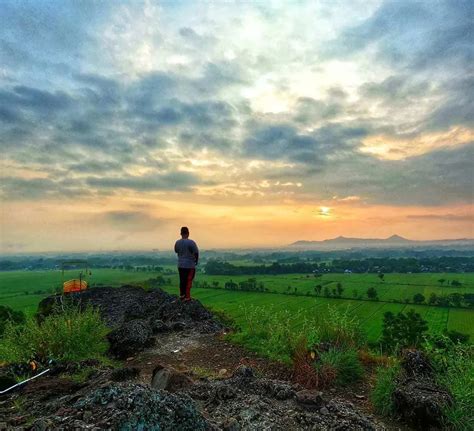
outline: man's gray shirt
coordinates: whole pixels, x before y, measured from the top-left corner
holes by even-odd
[[[193,240],[189,239],[181,239],[175,242],[175,251],[178,256],[178,268],[195,268],[196,264],[196,256],[199,252],[198,248],[196,244]]]

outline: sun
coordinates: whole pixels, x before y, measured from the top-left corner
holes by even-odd
[[[318,215],[327,217],[328,215],[329,217],[330,213],[331,209],[329,207],[325,207],[323,206],[319,208]]]

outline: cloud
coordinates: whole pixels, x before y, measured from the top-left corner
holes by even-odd
[[[4,195],[9,199],[41,199],[112,194],[118,188],[136,196],[162,190],[187,193],[227,191],[264,194],[266,198],[280,199],[284,192],[301,201],[340,196],[359,196],[363,202],[438,205],[470,199],[470,168],[464,158],[469,157],[474,115],[472,101],[473,79],[467,68],[473,45],[466,42],[473,30],[468,18],[473,2],[363,2],[266,5],[244,4],[235,9],[228,6],[123,3],[113,8],[104,2],[87,8],[82,4],[63,3],[53,8],[48,2],[22,3],[7,1],[0,14],[5,25],[0,30],[0,99],[0,144],[5,158],[38,175],[37,180],[5,173]],[[300,187],[282,187],[291,183]]]
[[[409,219],[418,220],[433,220],[437,221],[456,222],[465,222],[472,223],[474,220],[474,214],[451,214],[415,214],[405,216]]]
[[[96,221],[100,223],[104,223],[108,226],[111,226],[117,229],[125,231],[141,231],[139,232],[148,231],[154,231],[162,227],[166,221],[160,218],[153,217],[147,213],[139,211],[110,211],[103,213],[96,216]]]
[[[199,177],[194,174],[187,172],[169,172],[169,173],[139,176],[117,177],[90,177],[85,181],[89,186],[101,189],[126,189],[138,191],[150,191],[171,190],[182,191],[189,190],[193,187],[202,183]]]
[[[341,55],[353,55],[362,50],[375,47],[378,59],[387,62],[395,68],[417,70],[449,65],[456,67],[468,68],[474,57],[474,49],[472,43],[472,16],[474,12],[474,4],[469,0],[463,0],[455,1],[447,0],[435,2],[427,1],[410,2],[394,0],[385,0],[372,16],[357,25],[345,30],[329,44],[328,54],[332,56]]]

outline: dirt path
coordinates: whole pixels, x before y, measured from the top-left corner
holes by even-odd
[[[292,378],[292,370],[290,366],[264,358],[240,346],[226,340],[225,333],[217,334],[203,334],[191,332],[174,332],[161,336],[156,346],[141,353],[135,357],[126,359],[124,366],[138,368],[140,372],[139,381],[144,384],[149,385],[153,377],[153,371],[158,367],[168,367],[186,375],[196,382],[202,379],[207,380],[224,380],[232,377],[233,373],[241,366],[251,367],[259,378],[283,381],[291,384]],[[376,416],[369,400],[370,386],[368,382],[362,382],[342,389],[327,389],[325,396],[348,404],[364,414],[373,416],[382,428],[393,431],[397,430],[406,431],[411,429],[403,425]]]

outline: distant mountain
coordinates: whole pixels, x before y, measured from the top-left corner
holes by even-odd
[[[387,248],[404,247],[408,248],[417,247],[427,247],[431,248],[436,247],[445,247],[464,248],[469,247],[474,248],[474,239],[456,239],[434,240],[427,241],[411,240],[402,237],[398,235],[393,235],[385,239],[377,238],[353,238],[341,236],[331,239],[319,241],[314,241],[300,240],[288,245],[289,248],[294,249],[317,250],[336,250],[358,248]]]

